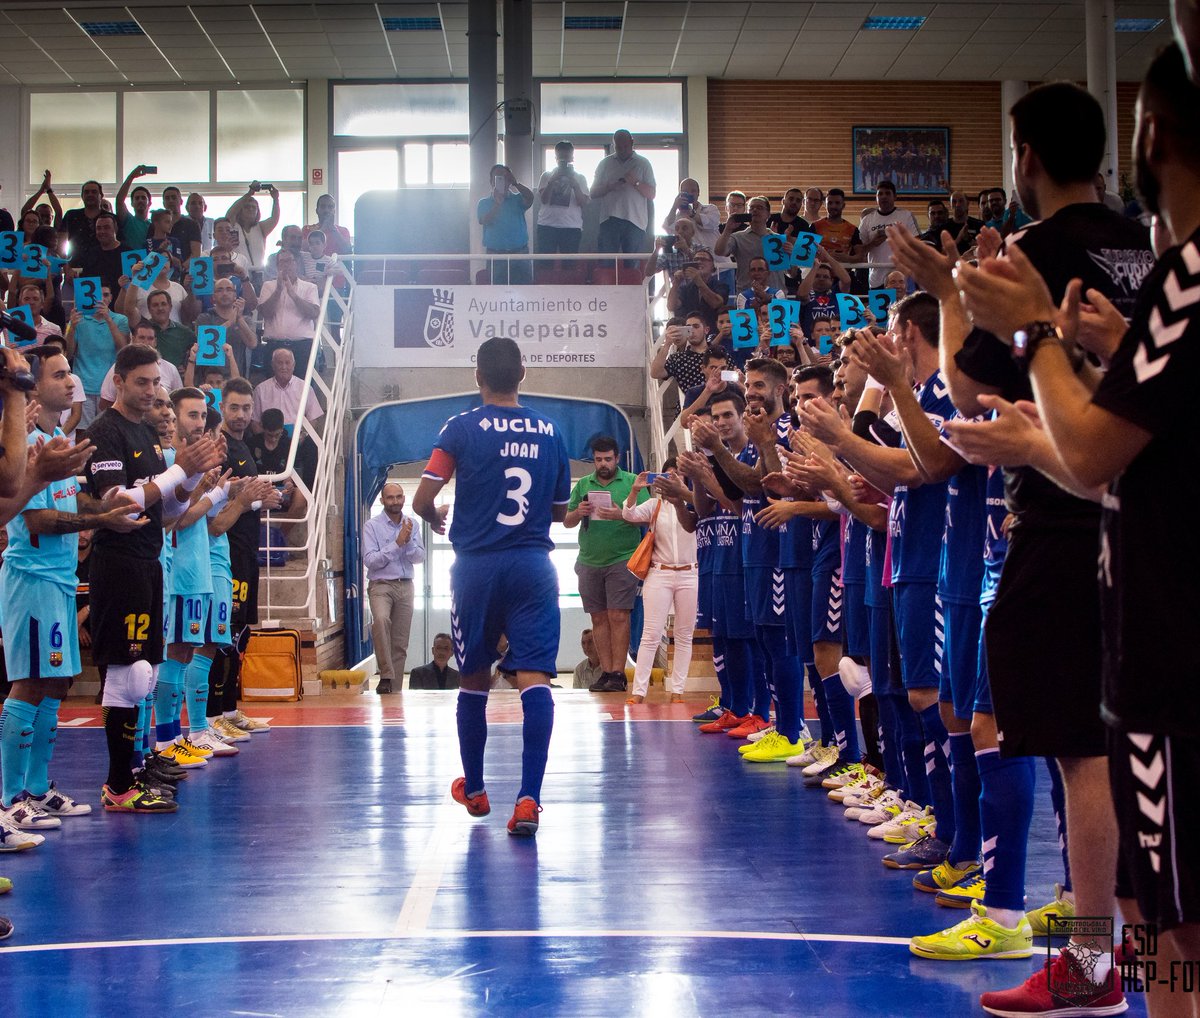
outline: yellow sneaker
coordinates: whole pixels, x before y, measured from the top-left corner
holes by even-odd
[[[973,901],[970,916],[954,926],[934,934],[911,938],[910,952],[919,957],[935,960],[966,961],[989,958],[1008,959],[1029,958],[1033,953],[1032,936],[1029,921],[1023,917],[1018,927],[1010,929],[1002,926],[987,917],[984,905]]]
[[[743,760],[750,762],[784,762],[790,757],[804,752],[804,745],[800,742],[793,743],[776,730],[754,744],[743,756]]]
[[[980,872],[981,868],[979,862],[973,862],[962,868],[956,867],[946,860],[931,869],[920,871],[913,880],[913,885],[916,890],[936,894],[941,891],[950,889],[968,876]]]
[[[205,760],[209,757],[213,755],[213,751],[202,747],[194,743],[186,736],[179,736],[176,742],[186,753],[194,757],[198,757]]]
[[[207,761],[202,757],[189,754],[179,743],[173,743],[167,747],[158,751],[158,755],[180,767],[187,769],[192,769],[207,766]]]
[[[1049,903],[1039,908],[1026,913],[1026,917],[1030,924],[1034,936],[1044,937],[1049,935],[1049,920],[1052,916],[1061,917],[1073,917],[1075,913],[1075,907],[1073,901],[1063,898],[1064,890],[1061,884],[1055,884],[1055,899]]]

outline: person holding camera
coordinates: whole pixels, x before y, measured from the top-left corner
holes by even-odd
[[[657,238],[654,248],[647,257],[643,266],[644,277],[648,279],[658,271],[665,271],[669,280],[686,267],[694,267],[694,257],[693,242],[695,234],[695,225],[689,219],[679,219],[674,225],[672,235]]]
[[[483,243],[488,254],[528,253],[528,229],[525,212],[533,205],[534,197],[532,190],[516,181],[508,167],[502,164],[495,164],[490,171],[491,193],[480,200],[477,206],[477,218],[483,229]],[[492,261],[489,266],[493,283],[532,283],[532,266],[528,261]]]
[[[600,222],[597,243],[598,252],[642,253],[645,249],[649,219],[649,208],[656,195],[656,185],[650,161],[634,151],[634,140],[629,131],[621,129],[613,134],[613,151],[599,162],[592,181],[591,198],[601,202]]]
[[[574,148],[569,141],[561,141],[555,145],[556,168],[543,173],[538,185],[540,205],[537,213],[536,244],[538,253],[575,253],[579,251],[582,233],[583,209],[591,200],[586,178],[573,168]]]
[[[670,230],[679,219],[689,219],[695,227],[695,244],[711,249],[715,246],[721,230],[720,211],[715,205],[705,203],[700,200],[700,184],[693,178],[686,178],[680,182],[680,191],[663,222],[663,229]]]
[[[717,332],[717,317],[720,310],[726,307],[730,290],[728,284],[719,279],[712,251],[705,247],[693,247],[692,260],[673,273],[667,299],[668,309],[674,314],[690,315],[695,312],[703,316],[708,333]]]
[[[774,232],[767,226],[771,210],[768,199],[762,196],[755,196],[748,201],[749,213],[730,215],[717,241],[714,252],[717,256],[732,255],[737,264],[736,289],[743,290],[751,285],[750,268],[753,259],[763,256],[763,238]],[[786,285],[784,269],[769,271],[768,284],[772,290],[784,290]],[[791,246],[790,240],[784,246],[784,250],[790,254]]]
[[[237,227],[237,251],[245,260],[252,272],[262,273],[267,257],[267,239],[279,223],[280,215],[279,192],[274,185],[252,181],[244,195],[232,203],[226,213],[226,218]],[[255,195],[262,191],[269,192],[272,201],[271,213],[266,220],[261,220],[261,209]]]

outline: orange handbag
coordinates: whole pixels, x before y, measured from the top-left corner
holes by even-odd
[[[648,529],[628,561],[627,568],[640,580],[645,580],[650,570],[654,545],[654,532],[657,518],[663,502],[659,501],[656,506]]]

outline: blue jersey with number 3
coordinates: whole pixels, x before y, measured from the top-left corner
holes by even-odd
[[[556,423],[528,408],[486,405],[451,418],[443,427],[423,477],[445,481],[456,475],[454,511],[449,535],[456,552],[475,552],[524,547],[553,548],[549,534],[553,505],[567,505],[571,489],[569,458]]]

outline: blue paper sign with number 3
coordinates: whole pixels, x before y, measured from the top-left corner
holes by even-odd
[[[102,297],[102,281],[100,277],[79,277],[74,282],[75,307],[82,313],[93,312],[100,304]]]
[[[22,320],[31,328],[36,328],[31,310],[28,306],[22,305],[18,305],[10,308],[8,313],[13,317]],[[20,347],[32,345],[36,343],[38,339],[30,340],[21,340],[10,333],[10,338],[14,347]]]
[[[791,266],[806,268],[811,267],[814,263],[818,247],[823,239],[820,234],[801,232],[794,238],[791,259]]]
[[[836,293],[839,315],[839,326],[842,331],[849,329],[865,327],[868,323],[865,306],[860,298],[852,294]]]
[[[22,276],[33,278],[47,278],[49,270],[47,259],[47,250],[44,246],[35,244],[26,244],[23,249],[20,270]]]
[[[23,244],[23,234],[19,232],[7,231],[0,233],[0,270],[15,270],[21,265]]]
[[[197,328],[197,354],[195,363],[199,366],[210,366],[225,367],[226,359],[224,347],[226,340],[226,326],[202,325]]]
[[[800,302],[793,300],[774,300],[768,306],[768,320],[771,332],[770,347],[785,347],[791,344],[790,332],[791,326],[800,322]]]
[[[197,257],[190,260],[190,271],[192,282],[192,290],[195,295],[212,295],[214,288],[214,270],[212,257]]]
[[[893,288],[873,289],[868,292],[868,305],[876,320],[876,324],[886,325],[890,307],[897,301],[897,290]]]
[[[132,278],[134,285],[143,290],[150,290],[154,282],[167,261],[166,256],[158,252],[153,252],[142,257],[142,268],[135,271]]]
[[[786,268],[789,263],[789,254],[784,247],[788,239],[783,235],[768,233],[762,237],[762,252],[769,271],[776,271]]]
[[[729,312],[732,344],[735,349],[755,348],[758,344],[758,337],[757,320],[755,312],[750,309],[735,309]]]

